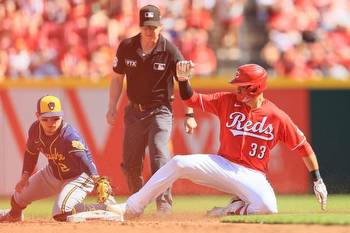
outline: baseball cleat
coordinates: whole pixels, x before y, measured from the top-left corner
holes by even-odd
[[[117,203],[115,199],[112,195],[109,195],[109,196],[105,202],[104,203],[104,204],[109,205],[117,204]]]
[[[109,211],[110,211],[119,215],[124,219],[124,218],[126,211],[126,203],[123,203],[119,204],[107,204],[106,210]]]
[[[216,207],[212,208],[213,209],[207,211],[206,216],[211,217],[220,217],[225,215],[225,207]]]
[[[225,207],[215,207],[210,210],[207,211],[206,215],[209,217],[220,217],[230,215],[235,215],[235,211],[236,211],[246,204],[240,199],[232,199],[229,204]]]
[[[158,202],[157,205],[157,210],[156,215],[160,217],[167,216],[168,216],[172,214],[172,206],[170,204],[166,203],[162,203],[158,205]]]
[[[10,214],[10,210],[8,209],[3,209],[5,210],[0,210],[0,222],[19,222],[23,221],[24,218],[23,213],[19,216],[13,216]]]

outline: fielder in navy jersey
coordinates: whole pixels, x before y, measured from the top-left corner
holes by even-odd
[[[15,222],[23,220],[22,210],[26,208],[32,201],[43,199],[57,194],[52,213],[53,218],[58,221],[66,221],[68,216],[75,213],[92,210],[106,210],[106,203],[86,205],[82,203],[88,193],[94,190],[96,179],[100,178],[90,152],[86,144],[77,131],[73,127],[63,120],[63,112],[60,100],[54,96],[48,95],[39,99],[37,105],[36,121],[31,125],[29,130],[21,178],[15,187],[15,191],[11,199],[11,210],[0,210],[0,222]],[[33,174],[40,153],[44,155],[48,160],[48,165],[42,169]]]

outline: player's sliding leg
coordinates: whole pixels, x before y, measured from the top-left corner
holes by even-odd
[[[232,208],[230,212],[236,212],[242,214],[254,214],[273,213],[277,212],[276,198],[272,189],[265,176],[261,173],[230,162],[222,157],[216,155],[212,155],[196,154],[198,155],[177,156],[173,157],[169,162],[154,174],[141,190],[130,197],[127,202],[125,211],[130,214],[135,215],[141,214],[146,206],[148,204],[161,193],[173,184],[173,182],[180,178],[185,178],[199,184],[214,188],[218,190],[238,196],[245,204],[236,208]]]

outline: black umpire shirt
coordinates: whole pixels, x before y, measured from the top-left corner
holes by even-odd
[[[114,59],[113,68],[114,72],[121,74],[126,74],[127,80],[127,95],[130,101],[137,104],[167,104],[173,99],[174,79],[176,76],[176,63],[181,60],[183,60],[183,56],[179,51],[176,46],[166,39],[160,34],[158,41],[156,46],[150,54],[143,55],[141,44],[141,34],[136,35],[136,36],[123,40],[118,47],[116,55]]]

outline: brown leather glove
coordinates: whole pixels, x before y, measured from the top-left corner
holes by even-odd
[[[112,193],[112,188],[109,181],[108,177],[104,176],[101,176],[95,179],[95,189],[98,196],[98,202],[100,203],[104,203]]]

